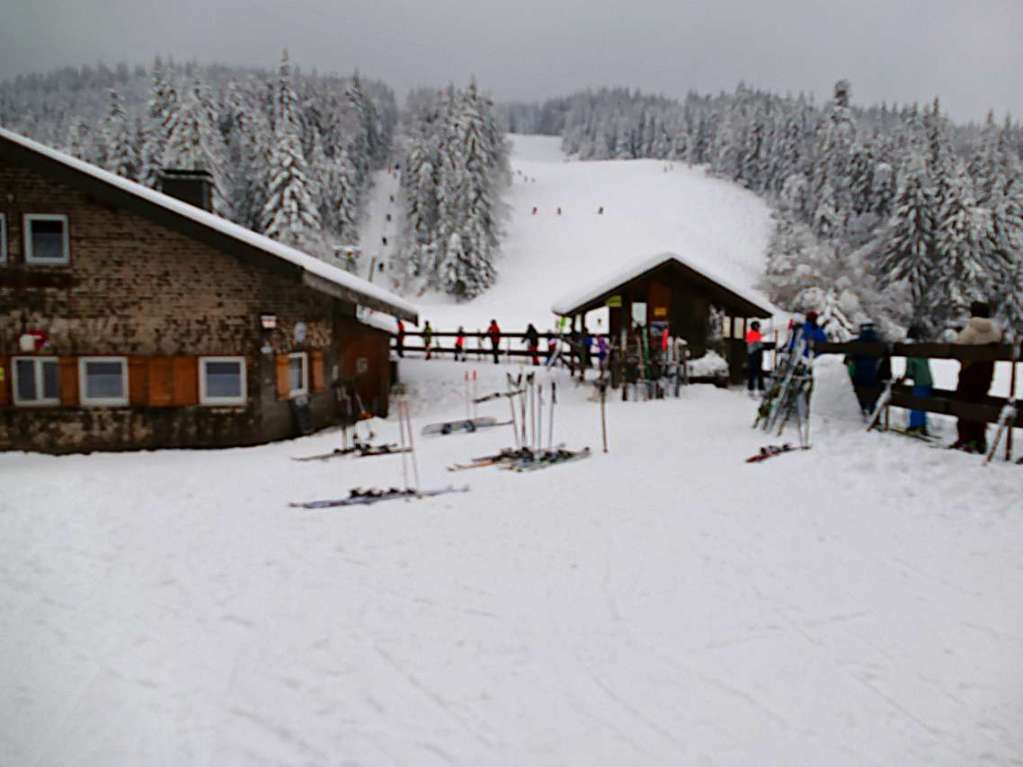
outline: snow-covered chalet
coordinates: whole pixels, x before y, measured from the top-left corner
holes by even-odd
[[[287,437],[335,423],[353,412],[349,404],[357,391],[362,409],[386,414],[391,378],[387,316],[417,322],[417,309],[396,296],[312,256],[259,235],[210,213],[209,177],[202,173],[166,174],[162,194],[0,128],[0,448],[63,452],[170,447],[215,447],[254,444]]]

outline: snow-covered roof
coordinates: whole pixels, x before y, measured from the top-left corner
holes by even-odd
[[[418,321],[418,311],[416,307],[391,293],[313,256],[259,234],[239,225],[170,196],[129,180],[0,127],[0,140],[8,142],[110,187],[133,196],[148,203],[241,243],[299,267],[303,272],[303,280],[313,288],[341,298],[352,298],[358,303],[414,322]]]
[[[565,297],[553,304],[552,311],[558,315],[569,315],[590,303],[614,293],[621,286],[661,266],[674,262],[686,269],[698,274],[735,298],[750,305],[761,313],[756,316],[769,317],[775,312],[770,304],[754,294],[730,284],[726,281],[710,273],[704,268],[673,252],[663,252],[638,261],[625,268],[609,275],[587,289]]]

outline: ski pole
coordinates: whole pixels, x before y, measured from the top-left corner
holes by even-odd
[[[517,448],[521,448],[523,446],[520,442],[519,430],[516,418],[515,406],[513,397],[508,397],[511,418],[511,422],[515,443]]]
[[[464,383],[465,397],[466,417],[468,420],[471,416],[470,394],[469,375],[469,371],[464,371]]]
[[[410,411],[406,399],[404,408],[405,413],[409,443],[409,449],[415,483],[416,485],[415,490],[417,497],[420,497],[420,480],[417,460],[415,452],[412,425]]]
[[[608,451],[606,413],[606,394],[607,384],[606,381],[601,383],[600,396],[601,423],[602,429],[603,451],[606,455]]]
[[[398,414],[400,438],[399,444],[402,451],[402,468],[404,488],[407,492],[409,490],[408,473],[408,462],[406,447],[407,448],[405,414],[405,407],[404,398],[398,400]]]
[[[551,397],[549,423],[549,430],[548,449],[553,450],[554,413],[556,401],[556,382],[552,380],[551,383]]]
[[[473,368],[472,375],[472,399],[475,400],[478,396],[478,379],[477,370]],[[472,409],[472,417],[476,417],[478,413],[478,408],[474,401]]]

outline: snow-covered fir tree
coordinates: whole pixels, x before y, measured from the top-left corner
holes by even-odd
[[[282,57],[274,100],[274,138],[269,161],[267,198],[261,213],[261,230],[268,236],[290,245],[323,252],[322,227],[317,200],[317,185],[311,177],[306,163],[300,138],[300,118],[297,98],[292,84],[287,52]]]
[[[135,144],[136,138],[134,126],[127,113],[116,90],[112,89],[109,91],[110,107],[102,127],[102,159],[104,168],[125,178],[134,179],[138,165],[138,158]]]

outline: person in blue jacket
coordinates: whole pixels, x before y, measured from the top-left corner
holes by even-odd
[[[815,344],[828,342],[828,338],[824,330],[818,324],[818,315],[816,311],[811,310],[806,313],[805,321],[800,328],[800,333],[794,334],[790,342],[789,348],[796,346],[797,338],[801,343],[804,339],[809,343]],[[805,348],[803,354],[805,357],[809,357],[809,348]]]
[[[886,357],[872,356],[861,354],[852,354],[847,356],[845,361],[848,366],[854,389],[862,411],[865,417],[870,417],[873,413],[882,392],[882,384],[891,378],[890,365]],[[873,344],[880,343],[881,339],[872,322],[865,322],[860,325],[860,334],[854,341]]]

